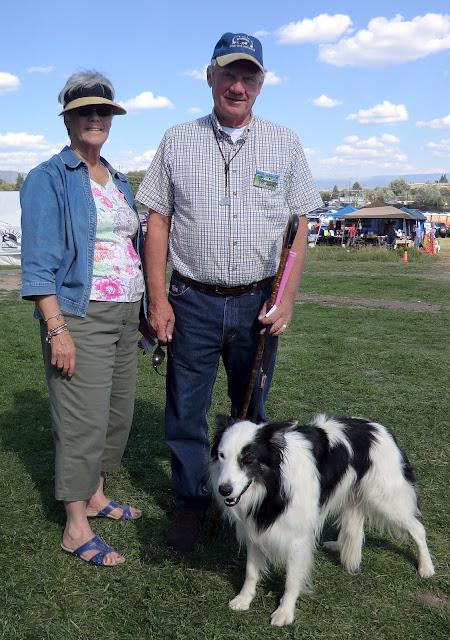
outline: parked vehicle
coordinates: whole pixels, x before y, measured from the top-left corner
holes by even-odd
[[[450,234],[450,227],[447,227],[445,223],[439,222],[435,222],[436,236],[438,238],[443,238],[448,237],[446,236]]]

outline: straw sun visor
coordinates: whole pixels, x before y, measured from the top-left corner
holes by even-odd
[[[123,115],[128,112],[120,105],[105,97],[101,96],[87,96],[83,97],[77,98],[67,103],[64,108],[58,115],[63,115],[64,113],[82,106],[95,105],[103,104],[108,105],[112,107],[114,115]]]

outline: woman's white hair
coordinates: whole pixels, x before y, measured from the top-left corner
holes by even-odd
[[[59,94],[58,99],[59,103],[63,105],[69,101],[65,98],[75,90],[88,89],[100,85],[108,88],[112,95],[111,99],[114,100],[115,92],[111,81],[98,71],[94,70],[84,70],[73,74],[69,77],[65,85]]]

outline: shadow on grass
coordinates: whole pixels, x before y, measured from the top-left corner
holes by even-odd
[[[417,559],[414,553],[409,549],[405,547],[407,538],[396,540],[388,537],[384,538],[374,537],[370,530],[366,531],[365,542],[362,551],[362,561],[361,565],[364,569],[365,559],[364,555],[373,550],[375,553],[379,550],[383,552],[387,552],[405,559],[407,563],[417,570]],[[341,566],[339,553],[328,549],[320,545],[320,550],[335,566]],[[323,540],[336,540],[337,535],[328,535],[323,537]],[[335,534],[339,533],[336,529]]]
[[[147,401],[137,400],[133,428],[123,462],[131,483],[136,490],[151,496],[155,508],[135,525],[141,550],[140,555],[142,564],[159,567],[169,564],[185,571],[213,572],[224,576],[237,594],[243,582],[245,571],[245,549],[239,553],[234,534],[228,525],[222,523],[215,537],[204,536],[197,550],[190,554],[176,554],[165,547],[164,540],[173,509],[168,470],[168,453],[162,437],[163,425],[163,415],[162,408]],[[18,456],[32,480],[40,496],[44,517],[62,527],[64,523],[63,507],[53,498],[53,447],[47,397],[32,388],[15,393],[12,409],[4,415],[3,447]],[[401,555],[412,566],[416,565],[415,555],[402,545],[388,539],[370,536],[367,540],[367,548]],[[267,579],[265,589],[282,595],[284,574],[277,571]],[[326,528],[324,539],[334,539],[333,531]],[[338,563],[337,555],[326,553],[332,561]]]
[[[64,523],[64,513],[53,497],[53,480],[54,474],[53,451],[53,443],[50,424],[48,401],[47,396],[39,393],[34,389],[25,389],[14,394],[12,409],[3,415],[4,423],[1,439],[4,450],[16,453],[32,480],[40,496],[44,516],[49,520],[60,524]]]
[[[149,401],[137,400],[133,426],[122,464],[127,473],[131,484],[138,492],[151,497],[154,507],[136,526],[141,544],[143,562],[157,565],[169,559],[181,564],[206,568],[205,561],[208,556],[213,564],[224,554],[224,545],[234,544],[231,535],[222,529],[212,544],[205,539],[202,552],[183,557],[166,549],[164,542],[166,531],[174,509],[169,477],[168,452],[163,439],[163,409]],[[47,395],[30,388],[14,393],[12,408],[3,415],[4,427],[1,434],[2,448],[16,455],[24,467],[39,495],[44,518],[63,527],[65,519],[63,507],[54,497],[54,451]],[[117,479],[111,474],[111,489],[124,490],[120,486],[120,473]]]
[[[175,509],[174,497],[170,488],[170,472],[169,453],[164,441],[164,414],[162,406],[138,399],[136,402],[133,427],[123,461],[133,487],[139,492],[149,496],[152,508],[145,514],[143,519],[135,523],[141,549],[141,560],[145,565],[160,566],[168,563],[184,570],[212,571],[225,575],[237,592],[240,588],[244,577],[245,567],[245,552],[238,553],[238,547],[234,534],[228,525],[220,519],[216,519],[217,531],[211,531],[215,511],[212,507],[207,513],[203,535],[196,551],[188,554],[179,554],[167,548],[165,544],[166,533]]]

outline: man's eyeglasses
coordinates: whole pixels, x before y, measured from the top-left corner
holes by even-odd
[[[103,104],[98,105],[91,105],[81,106],[76,109],[76,111],[80,116],[85,117],[90,117],[94,112],[100,117],[107,117],[113,115],[113,110],[111,106]]]
[[[163,344],[158,341],[158,345],[154,351],[152,357],[152,366],[156,373],[162,377],[166,377],[166,374],[157,369],[164,363],[166,357],[166,353],[162,347],[165,345],[171,354],[170,344]]]

